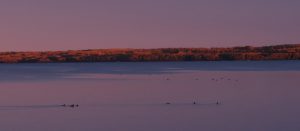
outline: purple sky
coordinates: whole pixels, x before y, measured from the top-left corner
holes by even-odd
[[[92,48],[148,48],[171,47],[208,47],[225,46],[248,45],[264,45],[294,43],[300,43],[300,0],[0,0],[0,51],[41,50],[91,49]]]

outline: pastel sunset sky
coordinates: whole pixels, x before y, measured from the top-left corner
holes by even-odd
[[[300,0],[0,0],[0,51],[58,50],[79,49],[110,48],[150,48],[173,47],[206,47],[250,45],[257,46],[262,45],[289,44],[300,43]]]

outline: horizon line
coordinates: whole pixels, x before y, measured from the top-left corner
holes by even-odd
[[[224,46],[206,47],[167,47],[149,48],[97,48],[91,49],[93,48],[82,49],[78,49],[60,50],[35,50],[13,51],[0,51],[0,53],[13,52],[58,52],[75,51],[80,51],[97,50],[147,50],[164,49],[197,49],[201,48],[206,49],[223,48],[228,48],[245,47],[252,47],[256,48],[263,47],[282,46],[287,45],[300,45],[299,43],[297,44],[281,44],[269,45],[253,46],[249,45],[233,46]]]

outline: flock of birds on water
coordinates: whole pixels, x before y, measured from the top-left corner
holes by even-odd
[[[237,82],[240,80],[236,79],[235,80],[230,78],[221,77],[219,78],[211,78],[212,81],[217,81],[215,82],[227,80],[228,81],[233,81]],[[166,78],[166,80],[172,80],[170,78]],[[195,80],[199,80],[199,78],[195,78]]]
[[[77,104],[69,104],[71,105],[66,104],[63,104],[59,106],[66,107],[71,107],[72,108],[79,107],[79,105]],[[217,105],[221,104],[221,102],[217,101],[214,103]],[[171,102],[167,102],[164,104],[169,105],[171,104]],[[195,105],[198,103],[194,102],[191,104]]]
[[[217,101],[214,103],[217,105],[221,104],[221,102]],[[165,104],[170,105],[171,103],[170,102],[166,102]],[[194,102],[191,104],[195,105],[198,103]]]
[[[63,107],[68,107],[72,108],[79,107],[79,105],[77,104],[73,104],[67,105],[69,104],[62,104],[64,105],[59,105]],[[217,101],[214,103],[217,105],[221,104],[221,102]],[[165,104],[167,105],[171,105],[171,102],[166,102]],[[191,104],[195,105],[198,103],[194,102]]]
[[[216,79],[218,78],[213,78],[210,80],[215,81],[223,81],[221,80],[233,81],[231,80],[238,82],[240,80],[235,79],[237,80],[234,80],[230,78],[220,77],[222,78]]]
[[[79,105],[78,104],[74,104],[66,105],[68,104],[64,104],[59,106],[66,107],[71,107],[72,108],[79,107]]]
[[[219,78],[211,78],[212,81],[216,81],[217,83],[217,81],[226,80],[230,81],[234,79],[222,77],[221,78],[217,79]],[[77,104],[73,104],[67,105],[69,104],[64,104],[59,106],[66,107],[71,107],[72,108],[79,107],[79,105]],[[214,103],[217,105],[221,104],[221,102],[217,101]],[[173,104],[171,102],[167,102],[164,104],[168,105]],[[195,105],[198,103],[194,102],[191,104]],[[166,80],[170,80],[170,78],[166,78]],[[237,82],[240,80],[233,80]],[[199,80],[197,77],[195,80]]]
[[[236,79],[235,80],[230,78],[221,77],[219,78],[211,78],[212,81],[216,81],[216,82],[224,80],[231,81],[239,82],[238,81],[240,80]],[[215,104],[217,105],[222,104],[218,101],[216,101]],[[170,102],[166,102],[165,104],[170,105],[171,103]],[[198,103],[194,102],[191,104],[195,105]],[[170,80],[170,78],[166,78],[166,80]],[[199,80],[199,78],[195,78],[195,80]]]

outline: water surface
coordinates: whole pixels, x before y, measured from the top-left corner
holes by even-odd
[[[299,96],[300,74],[300,61],[274,61],[262,62],[245,61],[241,62],[177,62],[159,63],[155,62],[143,63],[76,63],[54,64],[0,64],[0,130],[11,131],[19,130],[30,131],[63,131],[67,130],[80,131],[88,130],[93,131],[103,130],[108,131],[124,130],[133,131],[171,131],[175,130],[197,131],[201,130],[210,131],[232,131],[236,130],[251,131],[298,131],[300,127],[299,123],[300,113]],[[77,108],[62,107],[61,104],[74,104],[81,105]],[[216,104],[217,100],[221,104]]]

